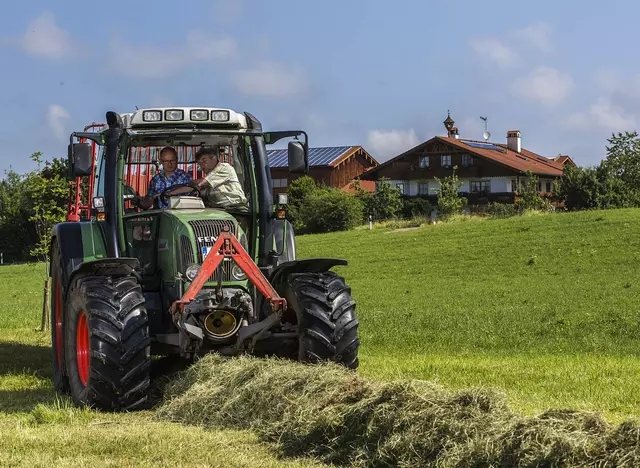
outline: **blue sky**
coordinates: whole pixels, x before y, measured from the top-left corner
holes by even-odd
[[[129,112],[138,107],[169,105],[227,107],[255,114],[267,129],[306,129],[312,146],[362,145],[381,162],[445,130],[442,124],[449,108],[463,138],[480,139],[484,128],[479,116],[487,116],[492,141],[506,142],[506,130],[520,129],[523,147],[547,156],[570,154],[579,165],[595,164],[605,156],[606,139],[614,132],[636,129],[640,116],[640,62],[636,60],[640,3],[631,1],[577,2],[540,0],[536,2],[490,1],[349,1],[325,0],[321,2],[228,0],[169,2],[162,0],[151,2],[51,2],[35,1],[12,3],[12,10],[3,10],[3,28],[0,39],[0,141],[0,172],[12,167],[19,171],[31,170],[30,153],[42,150],[48,158],[65,156],[69,133],[95,121],[103,121],[106,110]]]

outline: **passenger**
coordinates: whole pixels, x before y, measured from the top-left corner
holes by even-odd
[[[167,146],[160,151],[160,160],[162,165],[163,171],[152,178],[149,184],[147,196],[141,198],[139,202],[140,207],[144,209],[150,209],[154,204],[158,208],[166,208],[169,204],[160,200],[159,196],[163,191],[172,186],[180,184],[188,184],[193,181],[191,175],[177,167],[178,161],[177,151],[172,147]]]
[[[235,170],[232,165],[226,162],[221,162],[220,151],[217,147],[204,147],[195,154],[195,161],[206,174],[204,178],[196,180],[192,182],[201,192],[201,196],[204,202],[205,206],[212,208],[231,209],[248,209],[247,200]]]

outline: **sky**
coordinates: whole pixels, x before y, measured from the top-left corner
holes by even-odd
[[[34,169],[29,154],[41,150],[46,158],[65,157],[70,133],[92,122],[104,122],[106,111],[131,112],[137,107],[188,106],[225,107],[254,114],[267,130],[306,129],[311,146],[361,145],[381,162],[446,131],[442,123],[449,109],[462,138],[482,140],[485,116],[492,142],[506,142],[506,131],[520,129],[524,148],[546,156],[569,154],[579,166],[597,164],[606,154],[606,143],[613,133],[636,130],[640,117],[640,62],[637,57],[639,2],[616,0],[606,2],[547,0],[531,2],[459,0],[380,1],[218,0],[210,1],[96,2],[34,0],[14,3],[4,11],[0,38],[0,179],[8,168],[22,172]]]

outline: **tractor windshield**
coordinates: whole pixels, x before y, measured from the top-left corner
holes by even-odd
[[[220,163],[228,163],[236,175],[248,202],[251,203],[252,187],[252,172],[250,168],[250,157],[247,143],[243,137],[237,135],[201,134],[194,135],[186,134],[174,135],[163,135],[161,140],[157,135],[145,138],[143,134],[131,139],[126,150],[126,158],[123,175],[123,183],[141,195],[157,194],[170,186],[204,178],[206,174],[195,161],[195,155],[203,146],[218,152]],[[206,193],[203,189],[202,194],[204,199]],[[168,151],[162,150],[169,147]]]

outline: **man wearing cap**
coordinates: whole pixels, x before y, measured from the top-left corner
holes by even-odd
[[[221,161],[220,153],[220,149],[216,147],[204,147],[195,154],[195,161],[206,174],[204,178],[196,180],[192,182],[201,192],[202,198],[206,207],[228,209],[238,209],[243,210],[247,209],[247,199],[237,176],[236,172],[231,164]]]

